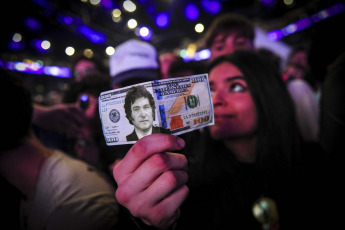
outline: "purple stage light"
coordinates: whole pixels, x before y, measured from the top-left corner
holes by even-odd
[[[96,44],[104,44],[106,41],[106,37],[102,32],[96,31],[92,29],[85,25],[80,25],[82,26],[77,27],[77,31],[80,33],[92,42]]]
[[[284,37],[292,34],[307,28],[318,22],[326,19],[336,15],[340,13],[345,10],[345,7],[343,3],[339,3],[320,11],[317,13],[309,17],[306,17],[301,19],[296,22],[290,24],[281,29],[268,32],[267,35],[268,39],[274,41],[282,39]]]
[[[185,17],[189,20],[192,21],[196,20],[199,16],[199,11],[195,4],[191,3],[190,3],[186,5],[184,13],[185,13]]]
[[[24,46],[23,42],[16,42],[12,40],[11,42],[10,40],[9,47],[10,49],[15,50],[21,50],[25,47]]]
[[[202,0],[201,3],[202,6],[205,11],[211,14],[215,14],[219,13],[221,9],[221,5],[220,0]]]
[[[159,14],[158,14],[155,21],[157,26],[160,28],[165,28],[169,25],[170,21],[169,14],[167,12],[163,12]]]
[[[69,26],[70,25],[73,23],[73,19],[72,17],[67,15],[59,14],[57,17],[58,21],[61,23]]]
[[[104,8],[108,10],[113,9],[113,5],[111,0],[101,0],[100,5],[104,7]]]
[[[36,20],[36,19],[29,17],[27,18],[26,18],[24,22],[26,26],[32,30],[36,31],[40,29],[41,27],[41,23]]]

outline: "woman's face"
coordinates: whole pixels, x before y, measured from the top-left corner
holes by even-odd
[[[210,129],[212,137],[217,140],[227,140],[235,138],[243,138],[255,135],[257,130],[257,113],[255,105],[242,73],[236,66],[228,62],[223,62],[212,69],[209,74],[210,87],[211,89],[214,108],[215,120],[215,125],[209,127]]]

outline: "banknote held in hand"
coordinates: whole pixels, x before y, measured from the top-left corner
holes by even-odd
[[[99,97],[99,112],[102,124],[103,133],[108,146],[115,145],[132,144],[144,136],[154,133],[167,133],[177,135],[192,131],[207,126],[214,124],[214,114],[212,100],[207,73],[197,75],[146,82],[118,89],[102,92]]]

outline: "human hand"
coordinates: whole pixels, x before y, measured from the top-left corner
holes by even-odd
[[[114,167],[113,174],[118,186],[116,193],[116,197],[119,203],[126,207],[134,216],[139,218],[146,224],[161,228],[166,228],[173,224],[179,217],[180,213],[180,206],[188,196],[189,190],[186,184],[188,179],[187,168],[187,160],[185,155],[173,153],[165,151],[181,150],[185,145],[183,139],[172,135],[158,133],[146,136],[137,141],[122,160]]]
[[[51,106],[43,106],[34,104],[33,123],[41,128],[54,130],[65,133],[72,137],[76,137],[80,133],[84,123],[85,123],[85,115],[83,111],[75,105],[69,104],[59,104]]]

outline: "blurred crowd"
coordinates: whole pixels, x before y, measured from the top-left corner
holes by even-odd
[[[31,92],[17,73],[1,69],[2,81],[1,97],[4,102],[1,123],[3,135],[0,150],[0,168],[4,221],[10,229],[268,229],[308,229],[338,226],[342,221],[340,208],[341,188],[345,136],[343,131],[345,127],[344,88],[345,44],[343,35],[332,36],[325,31],[315,34],[313,39],[292,49],[284,66],[280,56],[270,49],[255,47],[255,23],[240,14],[224,14],[215,19],[203,38],[205,48],[210,49],[211,55],[209,59],[198,61],[186,61],[171,51],[158,52],[154,45],[147,41],[131,39],[120,44],[115,48],[116,52],[107,60],[108,64],[96,57],[89,58],[78,54],[71,64],[72,77],[61,92],[53,92],[45,99]],[[134,144],[129,145],[107,146],[103,135],[98,106],[98,98],[101,92],[148,81],[195,75],[208,73],[215,115],[215,125],[178,136],[160,133],[146,136]]]

